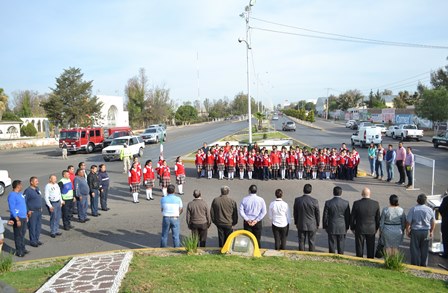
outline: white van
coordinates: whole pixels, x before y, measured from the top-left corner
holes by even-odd
[[[352,146],[359,145],[363,148],[372,143],[376,145],[382,143],[382,136],[381,129],[374,126],[364,126],[366,127],[361,127],[354,133],[353,134],[351,138],[351,142]]]

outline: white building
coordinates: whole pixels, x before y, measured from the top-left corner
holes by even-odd
[[[124,111],[124,101],[123,97],[119,96],[115,96],[97,95],[99,101],[103,103],[103,106],[100,114],[101,118],[95,123],[101,126],[129,126],[129,115],[128,111]]]
[[[25,126],[30,123],[32,123],[38,132],[43,132],[47,129],[45,129],[45,124],[46,124],[48,128],[49,123],[48,118],[38,117],[27,117],[23,118],[19,118],[23,121],[23,125]]]

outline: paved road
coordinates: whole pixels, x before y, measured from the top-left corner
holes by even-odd
[[[111,180],[111,188],[109,204],[110,210],[84,224],[74,222],[75,228],[70,231],[63,231],[63,235],[52,240],[49,235],[49,215],[44,213],[42,239],[44,245],[38,248],[26,247],[32,252],[24,259],[33,259],[63,255],[128,248],[158,247],[160,243],[161,220],[159,200],[161,194],[160,190],[155,191],[156,200],[147,202],[141,192],[140,204],[133,204],[129,191],[126,178],[122,173],[122,164],[118,162],[111,162],[107,164]],[[38,175],[42,189],[50,172],[59,172],[69,164],[76,164],[83,159],[88,165],[102,162],[99,154],[81,154],[70,156],[68,161],[62,161],[56,151],[50,148],[35,149],[17,150],[0,153],[1,167],[10,170],[12,178],[20,178],[24,180],[32,175]],[[213,198],[219,195],[219,187],[225,184],[230,187],[232,197],[239,203],[246,194],[250,184],[257,184],[261,196],[265,198],[267,205],[273,198],[275,189],[282,188],[285,194],[284,198],[291,206],[295,197],[300,195],[305,181],[275,181],[241,180],[225,181],[201,179],[196,179],[194,165],[187,165],[187,181],[183,198],[184,206],[192,199],[191,195],[194,189],[200,189],[206,202],[210,205]],[[387,206],[389,194],[398,194],[402,206],[407,210],[414,205],[418,191],[409,192],[399,187],[382,183],[370,178],[359,178],[356,182],[318,181],[309,181],[314,187],[313,193],[318,199],[322,210],[325,201],[331,197],[332,188],[337,184],[344,189],[343,196],[351,202],[359,198],[363,186],[369,186],[373,191],[373,197],[379,201],[382,207]],[[165,147],[166,156],[171,162],[175,156],[187,153],[199,147],[204,140],[209,142],[247,126],[244,122],[238,122],[188,127],[171,131]],[[299,139],[311,144],[313,137],[320,140],[322,145],[326,145],[330,142],[338,145],[344,140],[327,131],[323,132],[300,128],[296,133]],[[262,241],[262,246],[266,248],[274,248],[269,219],[265,218]],[[325,231],[319,230],[317,238],[317,250],[327,251],[327,240]],[[212,226],[209,230],[207,246],[216,247],[218,243],[216,227]],[[297,233],[292,226],[287,245],[287,249],[297,249]],[[146,149],[144,159],[150,158],[156,161],[158,154],[158,146],[152,145]],[[7,228],[5,235],[5,250],[9,250],[13,245],[11,228]],[[349,232],[347,242],[347,254],[354,254],[354,236]],[[7,217],[6,195],[0,198],[0,215]],[[189,235],[184,213],[181,217],[181,235]],[[436,266],[440,259],[433,256],[432,265]],[[402,248],[409,247],[407,238]],[[242,228],[241,219],[237,226],[238,230]],[[448,266],[448,262],[443,263]]]

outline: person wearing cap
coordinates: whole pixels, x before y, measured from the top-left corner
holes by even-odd
[[[432,237],[435,226],[435,217],[434,212],[430,207],[426,205],[427,197],[424,193],[417,196],[417,205],[411,208],[406,218],[406,235],[411,238],[410,242],[411,264],[414,265],[427,267],[428,261],[429,242]]]
[[[132,153],[130,149],[126,143],[125,143],[120,151],[120,160],[122,160],[124,165],[124,174],[127,174],[128,172],[131,168],[131,163]]]

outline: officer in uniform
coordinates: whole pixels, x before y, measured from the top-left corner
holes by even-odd
[[[125,147],[121,149],[120,154],[120,160],[122,160],[124,165],[124,171],[123,173],[127,174],[131,167],[131,162],[132,154],[130,149],[129,149],[127,144],[125,142],[124,146]]]
[[[60,187],[62,199],[65,203],[62,207],[62,216],[63,226],[64,230],[69,230],[75,227],[71,225],[71,220],[73,211],[73,207],[75,200],[73,194],[73,187],[72,183],[70,179],[70,174],[68,170],[64,170],[62,173],[62,177],[58,183],[59,187]]]

